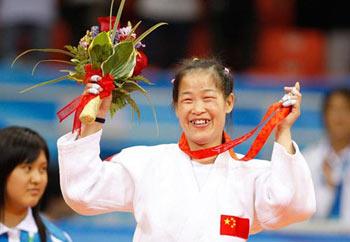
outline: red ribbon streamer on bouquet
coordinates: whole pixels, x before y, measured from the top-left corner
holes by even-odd
[[[246,134],[240,137],[233,140],[228,141],[220,145],[214,147],[193,151],[190,150],[187,140],[183,133],[181,137],[179,143],[179,148],[188,155],[193,158],[197,159],[201,159],[215,156],[228,150],[229,150],[247,140],[257,131],[259,127],[263,125],[268,118],[271,117],[267,123],[263,126],[261,130],[258,134],[246,155],[238,160],[243,161],[247,161],[253,159],[259,152],[263,146],[266,142],[274,127],[290,113],[292,107],[283,107],[281,102],[276,102],[269,107],[263,118],[259,124],[252,130]]]
[[[81,95],[73,100],[60,110],[56,113],[60,121],[61,122],[75,111],[72,132],[76,130],[80,130],[81,126],[81,122],[79,118],[80,115],[87,103],[98,95],[89,93]],[[109,96],[114,89],[115,88],[114,83],[114,77],[108,73],[107,75],[103,76],[101,80],[98,81],[98,83],[102,88],[104,90],[99,93],[100,98],[102,99]],[[102,76],[102,70],[98,69],[93,70],[91,64],[85,65],[86,74],[84,80],[84,84],[88,83],[92,75],[97,75]]]

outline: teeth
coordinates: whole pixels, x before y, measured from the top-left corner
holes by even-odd
[[[206,124],[210,121],[209,120],[205,120],[203,119],[201,120],[192,120],[191,123],[197,125],[201,125]]]

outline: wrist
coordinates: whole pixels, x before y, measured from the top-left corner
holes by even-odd
[[[97,113],[96,117],[103,118],[105,118],[107,114],[108,110],[99,110]]]
[[[81,130],[81,134],[80,132],[79,138],[83,138],[90,135],[95,133],[101,130],[103,126],[103,124],[99,122],[93,122],[92,124],[82,125]]]
[[[290,128],[284,128],[280,127],[276,129],[275,137],[275,141],[281,145],[286,149],[288,153],[293,154],[296,152],[292,142],[292,137]]]
[[[97,117],[95,118],[95,122],[99,123],[104,124],[106,120],[105,118]]]

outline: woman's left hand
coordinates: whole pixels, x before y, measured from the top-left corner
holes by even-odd
[[[286,93],[282,99],[282,105],[286,107],[291,105],[291,111],[288,116],[279,123],[276,128],[275,141],[285,147],[289,154],[295,154],[295,150],[292,144],[291,128],[300,115],[300,108],[301,104],[302,96],[300,92],[300,86],[298,81],[294,87],[284,87]]]
[[[300,115],[300,110],[302,98],[302,94],[300,92],[300,85],[297,81],[294,87],[285,87],[284,89],[286,94],[283,96],[282,100],[281,100],[283,104],[282,105],[286,107],[288,106],[292,106],[291,111],[288,116],[279,123],[277,128],[280,129],[290,129],[293,125]]]

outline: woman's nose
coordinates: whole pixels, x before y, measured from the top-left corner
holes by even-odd
[[[203,102],[199,101],[197,101],[193,103],[192,113],[195,114],[200,114],[204,112],[205,112],[205,108]]]
[[[40,174],[42,173],[38,170],[33,170],[31,173],[31,182],[35,183],[39,183],[41,182],[43,178],[43,174]]]

